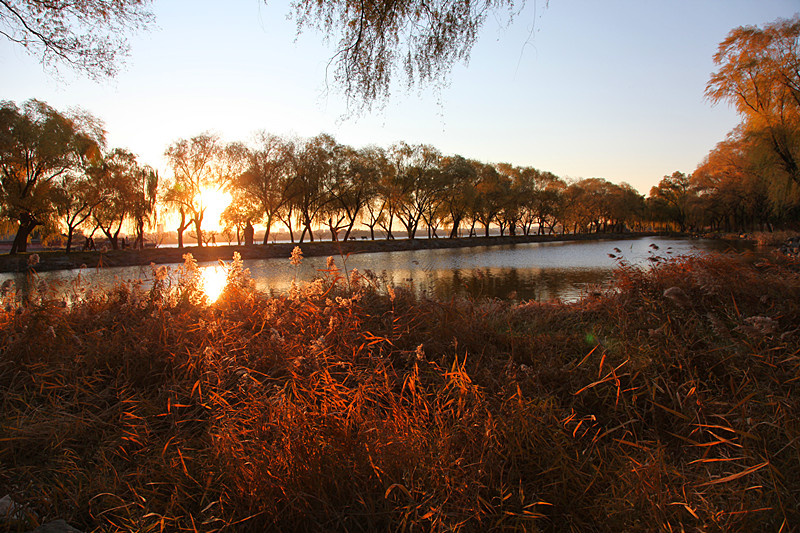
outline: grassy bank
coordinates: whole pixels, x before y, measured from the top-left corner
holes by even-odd
[[[332,269],[324,279],[274,299],[255,292],[235,261],[227,290],[215,304],[205,305],[191,261],[174,287],[158,281],[148,293],[126,285],[69,308],[43,294],[22,305],[6,292],[0,316],[0,487],[28,509],[28,516],[12,526],[21,530],[58,517],[85,531],[452,531],[789,531],[800,519],[800,266],[793,262],[748,264],[726,255],[663,262],[650,272],[620,266],[615,289],[573,304],[454,300],[442,303],[418,299],[406,291],[376,292],[369,278],[346,279]]]

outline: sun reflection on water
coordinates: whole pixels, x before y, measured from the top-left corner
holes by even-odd
[[[216,301],[226,286],[227,276],[227,272],[225,268],[218,265],[216,266],[212,266],[202,269],[202,287],[210,304]]]

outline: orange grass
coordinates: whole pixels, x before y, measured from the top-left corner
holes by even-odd
[[[283,297],[271,297],[254,291],[240,262],[234,261],[228,287],[216,304],[207,305],[199,291],[196,266],[189,258],[177,283],[160,278],[148,292],[125,284],[68,306],[52,295],[3,295],[0,330],[0,490],[26,506],[26,518],[6,524],[21,531],[58,517],[85,531],[787,531],[800,522],[800,269],[796,263],[757,263],[722,255],[679,259],[644,270],[620,265],[614,289],[573,304],[419,299],[400,288],[383,295],[369,278],[343,280],[337,269]]]

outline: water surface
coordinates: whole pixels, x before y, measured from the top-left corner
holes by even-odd
[[[578,299],[593,287],[601,286],[609,281],[620,260],[643,266],[672,257],[715,251],[743,251],[751,247],[746,244],[709,240],[657,237],[646,237],[635,239],[534,243],[462,248],[368,253],[334,258],[339,269],[370,271],[378,277],[380,286],[408,286],[419,294],[439,299],[448,299],[457,295],[544,301],[552,299],[567,301]],[[298,268],[293,267],[287,259],[246,260],[243,265],[249,269],[258,289],[275,293],[287,292],[293,277],[300,282],[308,282],[321,275],[327,259],[323,257],[306,258]],[[153,274],[150,265],[114,268],[69,270],[39,273],[38,280],[56,283],[64,290],[73,290],[88,285],[97,288],[106,288],[120,281],[141,280],[146,288],[151,282]],[[24,287],[28,281],[26,274],[0,274],[0,282],[12,278],[18,287]],[[202,269],[220,269],[217,263],[199,264]],[[169,265],[173,270],[179,265]]]

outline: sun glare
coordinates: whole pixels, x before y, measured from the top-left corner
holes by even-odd
[[[214,303],[219,297],[226,285],[227,279],[227,270],[219,265],[206,267],[202,271],[202,288],[210,303]]]
[[[231,203],[232,198],[229,193],[216,188],[206,188],[200,194],[202,203],[206,208],[205,214],[203,220],[203,230],[220,232],[223,226],[220,222],[220,217],[225,208]]]

